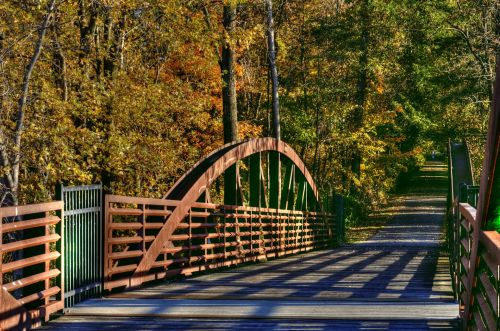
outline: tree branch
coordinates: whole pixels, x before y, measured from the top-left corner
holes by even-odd
[[[21,154],[20,150],[22,134],[24,127],[25,108],[26,106],[28,96],[30,81],[34,68],[42,51],[44,39],[48,28],[51,16],[55,9],[55,4],[56,0],[51,0],[48,7],[47,12],[41,27],[38,40],[35,46],[34,53],[26,69],[23,81],[21,95],[18,101],[18,107],[17,118],[14,136],[14,161],[12,165],[12,172],[13,186],[10,188],[15,196],[17,192],[19,173],[19,169]]]
[[[472,44],[468,35],[464,30],[448,21],[447,22],[448,25],[459,33],[465,41],[471,53],[476,60],[479,64],[481,68],[484,75],[488,77],[489,76],[491,76],[491,73],[486,66],[484,62],[481,58]]]
[[[213,27],[210,18],[210,14],[206,5],[204,3],[203,8],[203,10],[205,22],[210,31],[213,31]],[[219,66],[222,62],[222,57],[219,51],[219,46],[216,42],[212,43],[214,44],[215,54],[217,55]]]

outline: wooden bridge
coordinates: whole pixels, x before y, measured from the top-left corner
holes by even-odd
[[[343,225],[341,209],[335,208],[332,197],[322,198],[310,174],[296,153],[284,142],[266,138],[228,144],[203,159],[178,181],[163,199],[155,199],[107,195],[101,207],[98,188],[60,188],[60,201],[36,205],[0,208],[1,268],[0,326],[2,330],[21,330],[36,327],[63,312],[42,328],[50,330],[267,329],[295,330],[340,329],[466,329],[499,330],[500,237],[497,226],[499,221],[496,168],[499,149],[500,111],[494,111],[491,118],[481,188],[474,187],[466,143],[449,143],[449,165],[431,160],[412,181],[410,187],[387,211],[395,215],[389,224],[367,241],[342,246]],[[494,110],[500,110],[500,102],[496,101]]]
[[[144,322],[152,329],[195,329],[201,326],[206,329],[268,328],[291,329],[354,327],[367,326],[398,329],[404,327],[427,329],[437,328],[452,329],[457,326],[458,308],[453,296],[447,256],[441,249],[443,223],[446,210],[446,165],[430,162],[413,182],[415,190],[401,197],[401,202],[391,207],[396,216],[391,223],[370,240],[336,249],[325,249],[261,263],[246,265],[170,282],[151,285],[110,295],[103,299],[92,299],[70,309],[65,317],[56,320],[48,326],[50,330],[78,329],[85,330],[91,328],[131,330],[144,327]],[[433,195],[422,196],[425,192]]]
[[[340,219],[327,199],[322,202],[307,169],[289,146],[271,139],[262,139],[224,146],[200,162],[174,186],[163,200],[106,195],[104,207],[104,269],[73,271],[73,279],[61,279],[67,265],[82,263],[99,252],[95,249],[82,251],[79,259],[77,250],[50,244],[61,242],[62,221],[76,212],[68,210],[65,218],[62,202],[1,209],[3,219],[23,215],[2,226],[4,233],[41,228],[32,238],[2,244],[3,253],[42,247],[38,255],[2,264],[2,273],[13,276],[12,271],[42,264],[42,268],[27,270],[23,277],[3,285],[3,329],[27,329],[65,307],[65,314],[42,328],[50,330],[200,329],[278,329],[458,329],[460,316],[470,316],[469,327],[495,330],[498,325],[498,264],[500,242],[498,232],[480,231],[477,251],[481,258],[471,294],[468,290],[473,256],[475,217],[473,207],[457,200],[475,201],[466,146],[462,144],[450,144],[450,167],[440,162],[429,162],[411,182],[411,190],[400,196],[387,211],[395,215],[390,223],[369,240],[334,248],[342,231]],[[63,304],[65,282],[72,290],[81,279],[96,283],[92,277],[102,271],[105,297]],[[210,187],[223,177],[231,205],[212,202]],[[453,194],[454,202],[447,207],[447,193],[457,191],[458,182],[466,197]],[[444,228],[447,214],[452,215],[448,224],[449,247],[445,245]],[[90,246],[82,234],[70,240],[84,243],[83,248]],[[72,293],[87,291],[82,285]],[[92,211],[88,206],[76,206],[81,210]],[[27,296],[20,289],[35,291]]]

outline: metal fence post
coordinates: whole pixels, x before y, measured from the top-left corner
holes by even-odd
[[[459,202],[464,203],[468,201],[468,185],[465,183],[460,183],[459,186]]]
[[[343,195],[335,194],[334,199],[335,212],[336,224],[336,229],[337,243],[338,245],[342,245],[345,241],[345,216],[344,199]]]

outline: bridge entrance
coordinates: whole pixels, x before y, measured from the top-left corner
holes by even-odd
[[[235,329],[308,329],[377,327],[377,329],[455,329],[458,325],[458,307],[454,299],[449,271],[448,257],[443,249],[444,241],[443,230],[446,211],[447,167],[444,163],[428,162],[419,174],[412,179],[409,191],[399,196],[386,211],[394,215],[392,221],[375,236],[366,241],[337,248],[304,253],[296,256],[226,269],[219,272],[143,287],[139,289],[112,294],[104,299],[89,300],[71,309],[65,317],[56,320],[48,326],[50,330],[89,328],[132,330],[137,329]]]

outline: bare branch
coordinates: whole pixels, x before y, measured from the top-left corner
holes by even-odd
[[[488,69],[482,58],[480,56],[477,51],[472,44],[470,38],[466,32],[464,30],[448,21],[447,20],[448,25],[460,34],[465,41],[471,53],[476,60],[480,66],[484,75],[490,77],[491,77],[491,73]]]
[[[22,134],[24,127],[25,108],[26,106],[28,96],[30,81],[34,69],[42,50],[45,36],[48,29],[50,20],[55,8],[55,4],[56,0],[51,0],[47,10],[47,13],[39,31],[39,36],[34,51],[33,55],[26,69],[23,81],[21,95],[18,101],[18,108],[14,139],[14,160],[12,166],[12,175],[13,185],[11,189],[14,195],[17,193],[19,174],[19,170],[21,154],[20,151]]]
[[[210,31],[213,31],[213,28],[210,17],[210,14],[206,5],[204,3],[203,8],[203,10],[205,22]],[[215,54],[217,55],[219,66],[222,62],[222,58],[221,55],[219,51],[219,46],[215,41],[213,46],[215,51]]]

